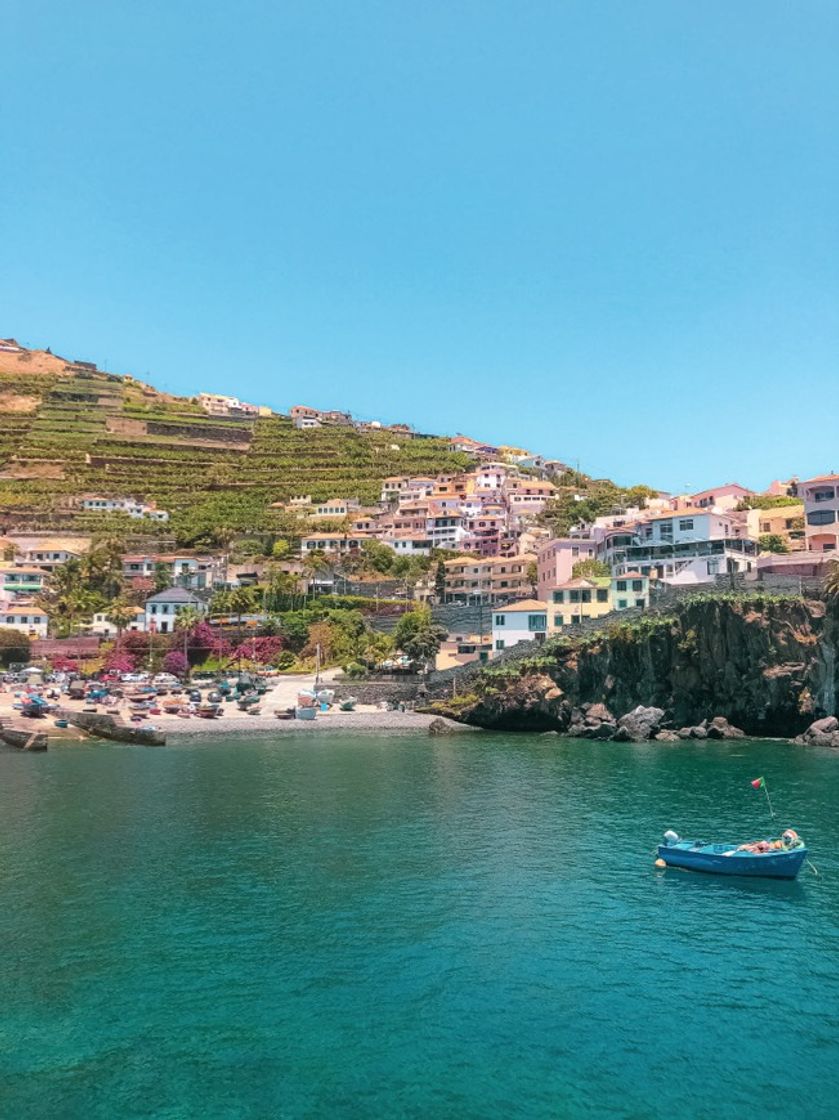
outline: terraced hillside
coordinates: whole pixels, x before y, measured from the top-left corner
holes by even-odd
[[[335,496],[358,496],[364,503],[377,500],[382,478],[398,473],[431,474],[467,467],[468,457],[449,451],[446,438],[407,437],[390,432],[332,428],[298,431],[287,417],[274,415],[249,421],[210,418],[192,400],[167,396],[130,378],[93,371],[55,358],[47,369],[30,373],[0,352],[0,520],[9,525],[46,529],[94,527],[95,517],[74,507],[73,498],[87,491],[105,495],[132,495],[155,501],[174,516],[166,532],[184,543],[210,538],[215,531],[282,530],[284,515],[271,504],[305,492],[318,501]]]

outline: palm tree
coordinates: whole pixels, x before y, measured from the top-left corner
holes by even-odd
[[[186,606],[177,612],[174,622],[174,627],[175,631],[183,635],[183,649],[184,657],[188,659],[188,641],[189,637],[203,617],[202,613],[192,606]]]
[[[831,560],[828,566],[828,570],[823,582],[823,589],[826,597],[831,604],[835,605],[839,604],[839,560]]]
[[[210,617],[221,615],[226,615],[231,613],[231,590],[224,588],[214,592],[210,601]]]
[[[129,604],[122,600],[116,600],[110,606],[105,615],[106,621],[113,625],[117,628],[117,635],[116,648],[119,649],[122,635],[125,628],[134,618],[134,610]]]
[[[249,613],[254,610],[256,604],[254,592],[252,588],[244,587],[237,587],[230,592],[230,608],[231,612],[237,615],[237,621],[239,636],[239,643],[241,646],[242,638],[242,618],[244,614]]]
[[[107,598],[115,598],[121,593],[123,586],[123,557],[125,550],[125,541],[122,536],[113,533],[94,540],[93,546],[83,559],[83,566],[88,582],[96,587]]]

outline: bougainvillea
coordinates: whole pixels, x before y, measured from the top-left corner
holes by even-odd
[[[163,660],[163,670],[176,676],[181,676],[185,675],[189,667],[187,659],[181,650],[170,650],[165,656]]]
[[[128,673],[132,672],[136,667],[136,661],[134,657],[126,651],[121,651],[113,650],[106,658],[104,662],[104,669],[109,672]]]
[[[232,653],[232,657],[237,660],[245,660],[264,665],[273,665],[285,646],[282,638],[278,636],[265,636],[250,638],[241,643]]]
[[[223,634],[216,632],[207,622],[203,621],[194,626],[187,639],[187,650],[190,662],[194,664],[202,663],[209,657],[222,658],[230,654],[232,646]]]
[[[71,659],[60,656],[52,659],[52,668],[54,672],[62,672],[69,673],[78,672],[79,667],[77,662]]]

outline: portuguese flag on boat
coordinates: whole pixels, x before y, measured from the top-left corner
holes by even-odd
[[[756,790],[760,789],[765,788],[765,780],[762,776],[751,781],[751,786]]]

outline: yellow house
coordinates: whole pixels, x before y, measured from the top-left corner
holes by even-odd
[[[555,633],[570,625],[576,624],[585,619],[598,618],[612,610],[609,580],[577,578],[559,584],[548,593],[549,632]]]

